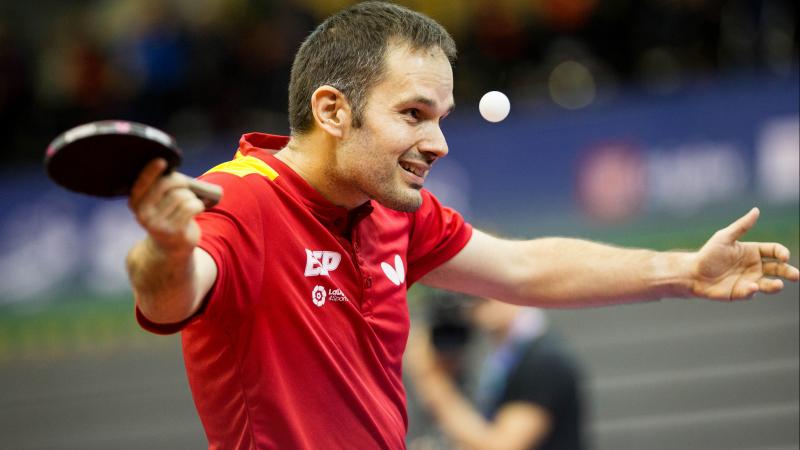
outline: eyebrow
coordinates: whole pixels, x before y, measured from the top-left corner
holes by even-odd
[[[423,104],[433,109],[435,109],[437,105],[436,101],[430,98],[422,96],[418,96],[405,101],[402,101],[401,104],[416,103]],[[452,103],[448,109],[445,114],[451,113],[455,108],[455,103]]]

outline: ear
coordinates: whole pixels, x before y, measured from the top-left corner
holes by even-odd
[[[317,88],[313,93],[311,97],[311,107],[316,126],[327,133],[334,137],[340,138],[344,137],[350,126],[352,117],[350,105],[347,99],[343,93],[334,87],[328,85],[324,85]]]

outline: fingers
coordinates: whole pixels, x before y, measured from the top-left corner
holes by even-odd
[[[783,282],[779,279],[762,278],[757,282],[758,286],[758,291],[765,293],[770,294],[776,293],[782,290],[784,286]]]
[[[761,257],[775,260],[777,261],[764,261],[762,268],[764,276],[773,277],[778,277],[792,281],[800,281],[800,270],[786,263],[790,257],[790,251],[783,245],[775,243],[758,243],[758,248]]]
[[[758,243],[758,247],[760,254],[762,258],[769,258],[778,260],[784,262],[788,261],[790,256],[790,252],[788,248],[780,244],[776,243]]]
[[[187,188],[188,184],[186,177],[178,173],[172,173],[168,175],[160,176],[149,184],[146,191],[139,194],[135,199],[132,195],[129,201],[130,208],[136,211],[147,211],[157,206],[165,197],[170,190],[183,188]]]
[[[167,162],[162,158],[156,158],[147,164],[137,178],[137,179],[131,189],[129,204],[133,210],[140,202],[142,197],[148,192],[155,181],[157,181],[167,168]]]
[[[741,281],[736,283],[731,291],[730,300],[736,300],[749,299],[753,297],[760,289],[760,283],[751,281]]]
[[[785,278],[791,281],[795,282],[800,281],[800,270],[795,267],[786,265],[788,266],[787,273],[784,277]]]
[[[170,203],[168,207],[164,209],[165,218],[167,222],[173,224],[178,228],[182,228],[196,215],[205,210],[204,203],[191,192],[185,189],[177,189],[169,192],[168,198]]]
[[[781,278],[796,281],[800,278],[800,270],[785,263],[773,262],[764,263],[763,268],[763,276],[755,281],[748,281],[742,280],[735,285],[731,293],[731,300],[750,299],[757,293],[774,294],[783,290],[784,286],[784,282]],[[768,278],[766,277],[781,277],[779,278]]]
[[[732,243],[736,241],[754,226],[760,214],[759,209],[754,207],[749,212],[726,227],[718,231],[717,235],[723,238],[724,241],[728,243]]]
[[[137,217],[147,229],[151,225],[160,221],[165,221],[179,226],[185,223],[185,215],[191,217],[203,211],[204,205],[187,187],[185,177],[179,174],[172,174],[158,181],[142,198],[136,210]]]
[[[775,262],[768,262],[763,264],[763,272],[765,276],[784,278],[793,281],[797,281],[800,276],[800,271],[796,268],[785,263]]]
[[[761,270],[763,275],[756,279],[743,278],[737,281],[731,290],[730,296],[730,300],[739,300],[752,298],[756,293],[773,294],[777,293],[783,290],[784,286],[784,279],[797,282],[800,277],[800,271],[796,268],[788,264],[776,261],[764,262]],[[777,278],[767,278],[769,277],[779,277]]]
[[[163,248],[184,250],[195,245],[199,235],[198,226],[192,221],[193,217],[205,209],[203,202],[188,189],[190,178],[179,173],[164,174],[166,163],[163,159],[156,159],[146,165],[132,188],[129,205],[137,220],[153,239]]]

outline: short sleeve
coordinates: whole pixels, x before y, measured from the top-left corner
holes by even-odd
[[[413,215],[413,222],[408,250],[408,258],[409,264],[408,281],[409,285],[414,283],[432,270],[453,257],[465,247],[472,234],[472,228],[457,211],[442,205],[435,196],[426,190],[422,190],[423,201],[421,206]]]
[[[255,285],[248,279],[257,276],[258,271],[247,270],[243,265],[245,261],[252,267],[262,267],[264,251],[263,247],[261,215],[252,188],[245,178],[225,173],[212,173],[201,177],[205,181],[223,186],[223,196],[220,203],[198,215],[196,220],[201,229],[201,237],[198,246],[211,256],[217,267],[217,277],[202,306],[193,316],[179,323],[167,324],[154,323],[145,317],[140,310],[136,309],[137,322],[146,330],[158,334],[171,334],[181,330],[200,317],[223,321],[232,310],[241,307],[236,302],[249,297],[245,291]]]

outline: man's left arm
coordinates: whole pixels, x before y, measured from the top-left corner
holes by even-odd
[[[694,252],[663,252],[641,249],[626,249],[579,239],[563,238],[544,238],[525,241],[515,241],[497,238],[475,230],[469,242],[457,255],[422,278],[421,282],[427,285],[518,304],[555,308],[583,307],[646,301],[669,297],[697,297],[728,301],[750,298],[755,292],[774,293],[784,288],[782,279],[798,281],[800,272],[788,264],[790,254],[786,246],[776,243],[740,242],[740,238],[755,225],[760,211],[754,207],[750,212],[713,235],[702,248]]]

